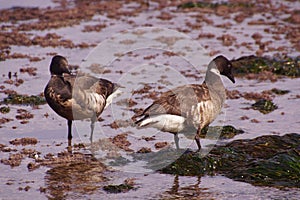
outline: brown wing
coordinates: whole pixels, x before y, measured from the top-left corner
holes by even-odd
[[[44,95],[49,106],[59,115],[69,120],[73,120],[72,109],[72,108],[71,104],[67,104],[72,97],[72,88],[71,84],[67,81],[65,81],[63,77],[59,76],[52,76],[44,91]]]
[[[45,96],[46,98],[51,96],[51,98],[55,99],[55,101],[59,102],[63,102],[68,100],[72,98],[72,77],[68,77],[69,80],[65,80],[65,78],[60,76],[53,76],[50,80],[48,84],[45,89]]]
[[[143,113],[144,116],[148,116],[162,114],[170,114],[182,116],[186,117],[190,114],[192,106],[195,106],[198,102],[210,100],[209,90],[207,86],[204,82],[202,85],[194,84],[181,86],[173,89],[164,93],[146,109]]]
[[[79,89],[83,91],[92,92],[94,92],[98,94],[104,96],[102,97],[107,98],[114,90],[115,84],[105,79],[101,79],[85,74],[82,75],[78,75],[76,76],[68,75],[64,76],[64,80],[69,83],[72,87],[74,90]]]

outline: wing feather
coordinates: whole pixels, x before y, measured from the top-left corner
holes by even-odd
[[[189,117],[191,113],[192,107],[197,105],[198,102],[202,102],[207,101],[211,99],[209,93],[208,86],[204,82],[202,85],[194,84],[186,85],[178,87],[172,90],[170,90],[164,93],[155,101],[149,107],[145,109],[142,115],[147,116],[157,115],[162,114],[171,114],[185,117]]]

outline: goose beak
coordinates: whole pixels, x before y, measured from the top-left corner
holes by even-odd
[[[63,70],[63,73],[68,74],[72,74],[72,72],[69,67],[70,66],[66,66]]]
[[[125,88],[125,87],[118,83],[114,83],[115,88],[118,88],[116,89],[121,88]]]
[[[235,81],[234,77],[231,73],[226,76],[233,82],[231,83],[235,83]]]
[[[67,73],[71,73],[71,70],[69,69],[71,69],[69,65],[64,66],[66,67],[66,69]]]

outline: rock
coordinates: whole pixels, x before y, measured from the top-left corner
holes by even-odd
[[[216,146],[207,156],[203,157],[199,156],[199,153],[192,152],[190,153],[181,155],[181,157],[171,164],[159,170],[163,173],[192,176],[198,176],[220,174],[235,180],[242,181],[256,185],[271,186],[300,187],[300,134],[292,133],[283,136],[271,135],[263,136],[253,139],[236,140],[225,145]]]

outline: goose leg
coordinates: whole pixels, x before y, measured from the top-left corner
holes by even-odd
[[[69,148],[72,144],[72,120],[68,120],[67,122],[68,128],[68,146]]]
[[[179,151],[179,140],[178,133],[174,133],[174,139],[177,151],[178,149]]]
[[[67,122],[68,126],[68,140],[72,140],[72,120],[68,120]]]
[[[93,141],[93,135],[95,124],[96,119],[97,119],[96,115],[94,115],[91,119],[91,123],[90,128],[91,126],[90,140],[91,144]]]
[[[200,151],[201,150],[201,146],[200,139],[201,128],[199,127],[195,136],[195,139],[198,149],[197,151]]]

